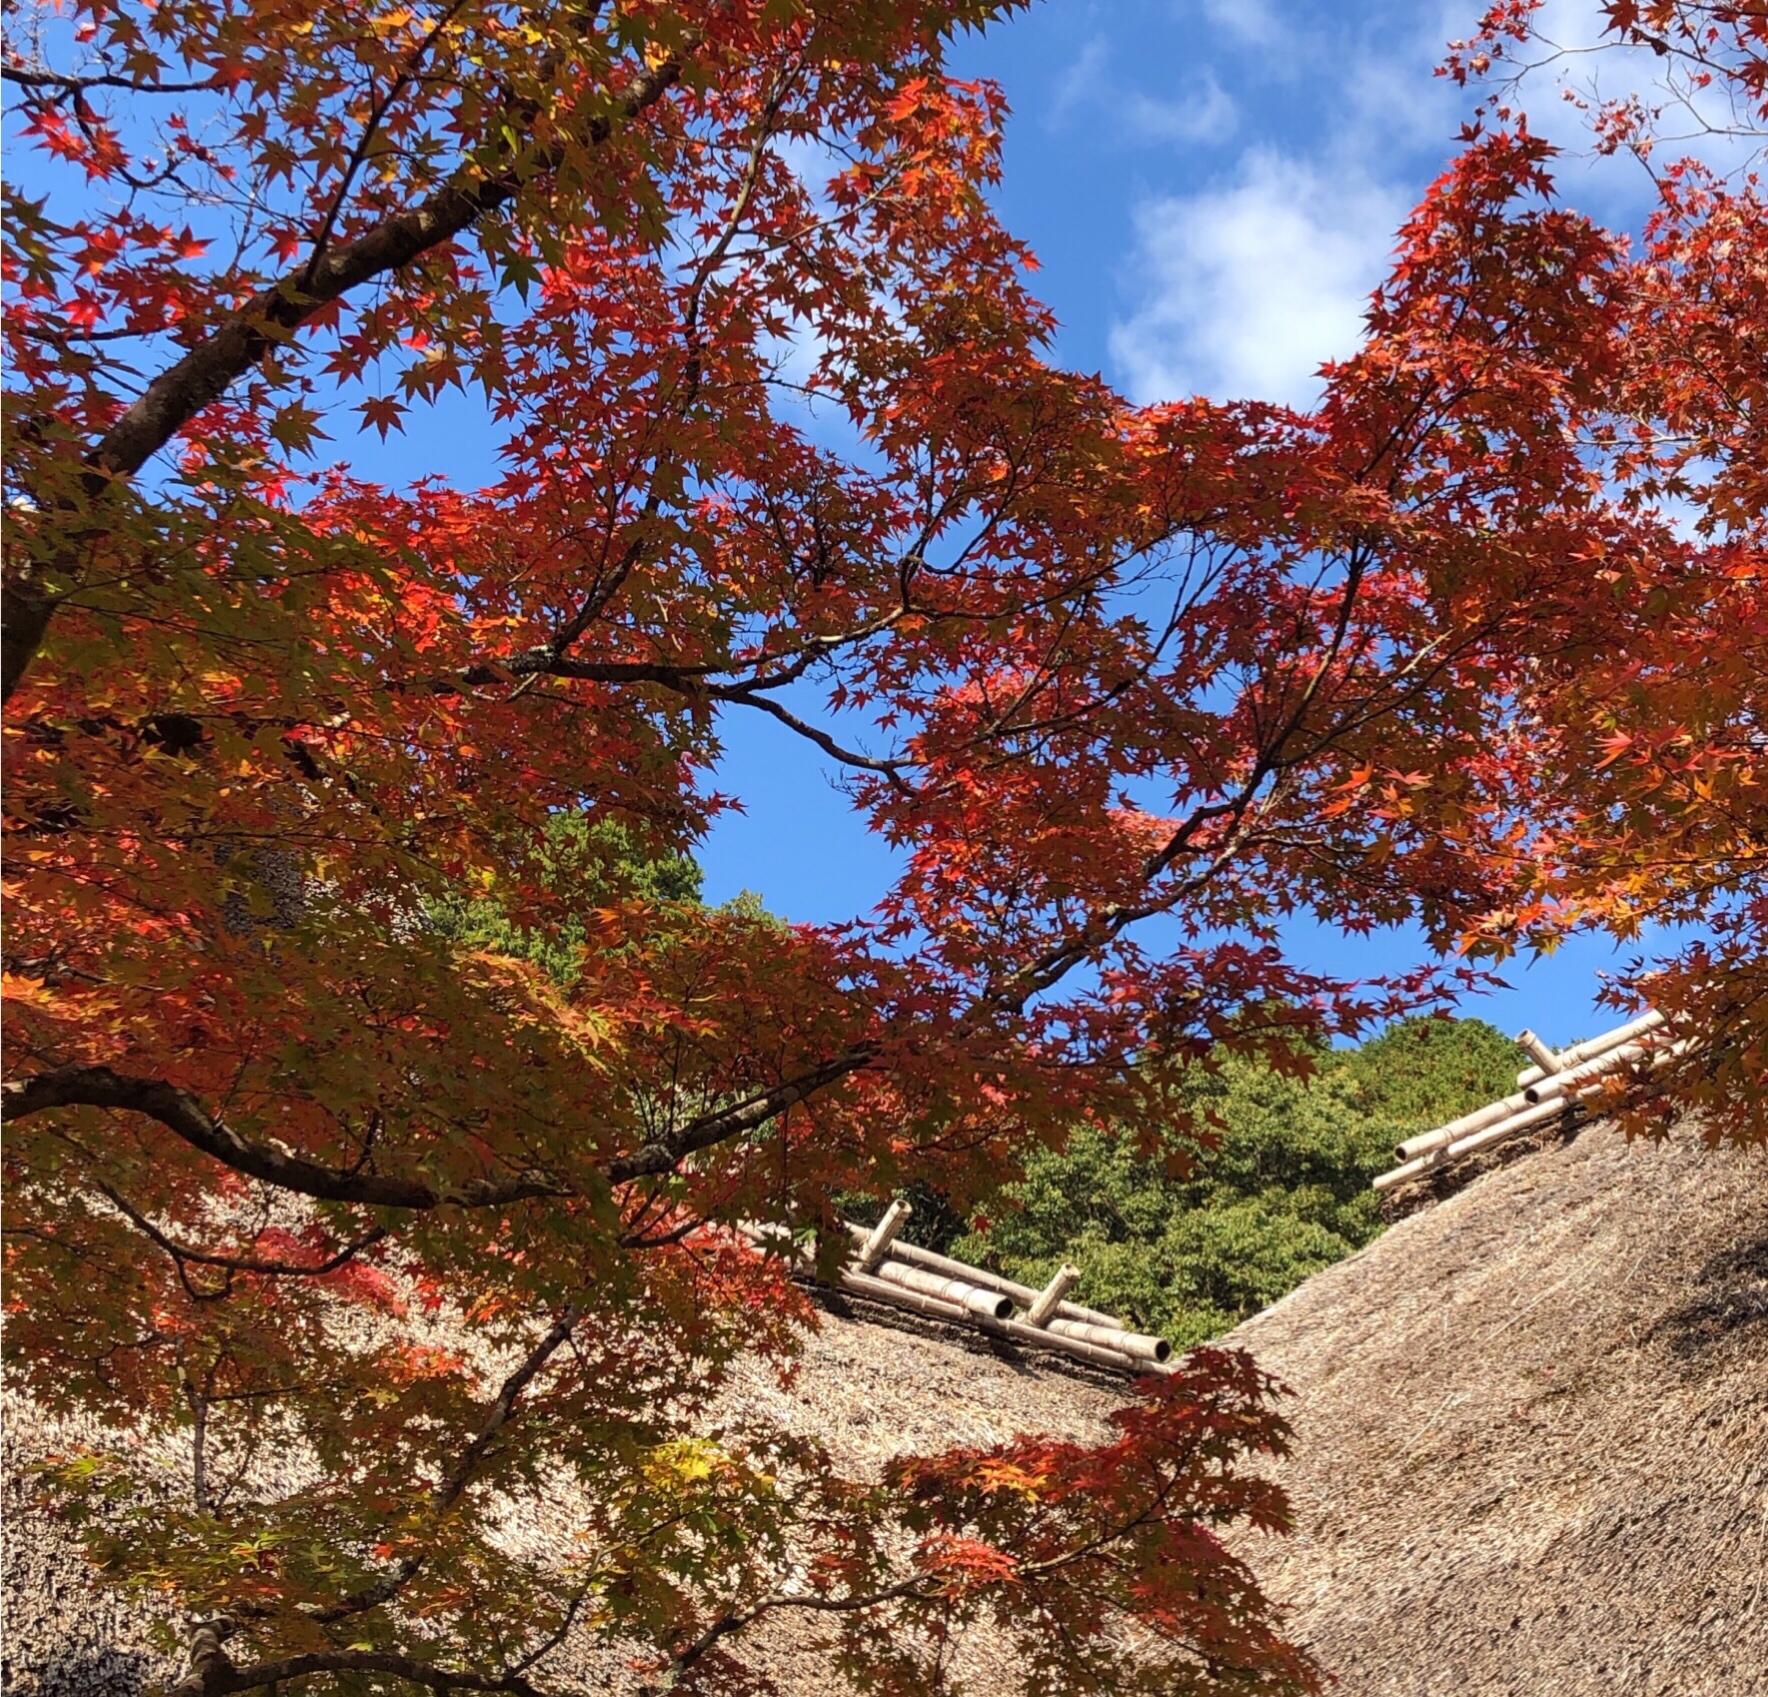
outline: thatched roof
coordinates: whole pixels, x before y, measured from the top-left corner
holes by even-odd
[[[996,1444],[1027,1432],[1048,1432],[1097,1441],[1109,1435],[1104,1416],[1121,1401],[1125,1375],[1090,1367],[1055,1350],[1022,1347],[970,1324],[943,1324],[840,1292],[824,1292],[821,1327],[809,1338],[790,1389],[762,1363],[739,1363],[729,1395],[740,1411],[822,1439],[839,1466],[861,1475],[897,1454]],[[94,1433],[50,1425],[33,1407],[14,1397],[7,1402],[4,1504],[4,1690],[36,1697],[137,1697],[144,1688],[174,1678],[179,1669],[150,1642],[148,1618],[97,1587],[70,1537],[38,1508],[22,1462]],[[783,1697],[826,1697],[840,1689],[815,1647],[817,1629],[782,1620],[744,1640],[743,1660],[775,1681]],[[632,1692],[641,1689],[620,1657],[569,1642],[536,1673],[550,1688]],[[1006,1682],[990,1675],[991,1645],[980,1637],[965,1650],[970,1671],[983,1691]],[[546,1526],[525,1527],[534,1542],[545,1543]]]
[[[1295,1389],[1296,1450],[1282,1472],[1297,1511],[1298,1535],[1253,1556],[1263,1582],[1291,1608],[1290,1630],[1338,1676],[1342,1697],[1417,1697],[1421,1694],[1726,1697],[1768,1692],[1768,1159],[1703,1148],[1693,1135],[1633,1146],[1602,1124],[1507,1166],[1396,1225],[1363,1252],[1323,1272],[1232,1335]]]
[[[1283,1470],[1299,1515],[1293,1540],[1257,1540],[1246,1553],[1347,1697],[1585,1693],[1736,1697],[1768,1689],[1768,1161],[1703,1150],[1695,1139],[1629,1148],[1606,1126],[1497,1170],[1408,1220],[1233,1334],[1293,1387],[1297,1450]],[[736,1388],[747,1409],[820,1434],[856,1470],[905,1450],[988,1444],[1029,1430],[1097,1436],[1123,1381],[981,1333],[836,1296],[790,1390],[758,1366]],[[70,1547],[11,1480],[7,1486],[5,1687],[55,1697],[126,1697],[172,1670],[146,1650],[141,1621],[95,1591]],[[747,1652],[792,1697],[840,1691],[807,1632],[779,1631]],[[610,1664],[576,1656],[553,1679],[605,1689]],[[970,1645],[978,1693],[1012,1687],[991,1677],[989,1643]],[[9,1443],[42,1444],[28,1412],[12,1422]]]

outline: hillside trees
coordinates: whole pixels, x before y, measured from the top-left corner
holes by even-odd
[[[1592,483],[1584,445],[1650,298],[1613,238],[1545,200],[1545,149],[1514,127],[1475,139],[1411,224],[1364,353],[1337,371],[1317,413],[1202,402],[1144,410],[1048,362],[1025,252],[990,216],[1001,98],[945,74],[945,43],[998,7],[787,3],[552,6],[89,1],[15,29],[4,75],[47,175],[9,186],[6,639],[8,1354],[23,1385],[50,1407],[178,1435],[191,1460],[179,1502],[142,1492],[126,1539],[94,1532],[115,1574],[224,1627],[196,1638],[190,1690],[250,1690],[299,1675],[351,1688],[543,1690],[555,1643],[589,1633],[683,1677],[705,1675],[757,1619],[812,1608],[837,1623],[861,1679],[906,1691],[955,1621],[1000,1612],[1041,1685],[1081,1690],[1118,1676],[1125,1616],[1155,1635],[1171,1688],[1293,1689],[1309,1676],[1213,1528],[1283,1515],[1240,1462],[1282,1436],[1255,1369],[1215,1357],[1147,1392],[1113,1446],[924,1459],[881,1482],[842,1480],[815,1447],[718,1424],[719,1374],[738,1351],[789,1355],[804,1298],[728,1229],[740,1220],[828,1226],[834,1196],[932,1184],[965,1207],[1073,1124],[1168,1125],[1198,1063],[1290,1052],[1431,996],[1438,973],[1362,986],[1296,969],[1279,945],[1292,912],[1352,928],[1416,918],[1435,942],[1503,947],[1553,920],[1541,842],[1591,843],[1575,792],[1515,806],[1540,752],[1516,706],[1590,656],[1646,652],[1665,596],[1699,599],[1721,556]],[[712,815],[719,725],[759,712],[817,748],[907,868],[874,915],[847,928],[789,927],[615,872],[686,852]],[[485,488],[376,483],[370,429],[422,431],[429,401],[472,386],[503,431],[502,473]],[[579,1542],[534,1561],[499,1538],[503,1504],[568,1503]],[[562,817],[580,817],[605,895],[587,907],[557,875]],[[74,1479],[152,1485],[143,1452],[119,1447]],[[311,1458],[292,1483],[253,1470],[267,1451]]]
[[[1081,1270],[1075,1299],[1127,1317],[1183,1346],[1219,1335],[1374,1238],[1382,1221],[1371,1179],[1391,1165],[1396,1141],[1509,1093],[1528,1054],[1482,1020],[1405,1020],[1356,1048],[1316,1051],[1306,1078],[1237,1058],[1188,1082],[1183,1095],[1196,1131],[1153,1143],[1108,1127],[1082,1127],[1060,1148],[1037,1149],[1026,1159],[1024,1177],[1006,1188],[955,1252],[1039,1286],[1066,1260]]]

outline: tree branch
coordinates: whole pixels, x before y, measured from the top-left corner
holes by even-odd
[[[192,1146],[248,1176],[320,1200],[426,1211],[445,1206],[497,1207],[528,1199],[568,1197],[572,1189],[546,1177],[529,1177],[499,1182],[474,1181],[444,1190],[418,1179],[326,1167],[246,1139],[209,1113],[188,1092],[170,1082],[119,1074],[105,1066],[70,1066],[0,1083],[0,1121],[9,1122],[67,1105],[138,1111],[159,1122]],[[689,1155],[757,1128],[779,1113],[867,1066],[877,1053],[871,1044],[849,1047],[788,1080],[731,1105],[696,1118],[663,1137],[605,1163],[603,1171],[613,1185],[672,1172]],[[311,1273],[316,1269],[290,1265],[288,1271]]]
[[[194,1635],[188,1671],[183,1679],[169,1690],[168,1697],[228,1697],[323,1673],[381,1673],[445,1694],[457,1692],[510,1693],[514,1697],[541,1697],[529,1680],[520,1673],[488,1674],[446,1668],[399,1653],[368,1650],[340,1650],[317,1652],[238,1669],[228,1657],[221,1642],[220,1630],[212,1624],[200,1627]]]
[[[53,89],[62,93],[77,93],[96,88],[117,88],[133,94],[175,94],[218,91],[228,86],[220,74],[199,81],[171,82],[147,81],[108,73],[85,76],[70,76],[47,71],[31,70],[16,64],[0,64],[0,79],[30,89]]]
[[[365,1249],[389,1236],[386,1228],[377,1226],[353,1239],[320,1263],[302,1263],[244,1255],[230,1255],[200,1250],[175,1240],[160,1230],[105,1181],[95,1178],[92,1182],[117,1209],[181,1267],[186,1262],[232,1271],[272,1275],[321,1277],[339,1270]]]
[[[257,293],[182,358],[157,376],[88,454],[87,492],[96,500],[113,482],[129,479],[199,413],[324,308],[369,280],[397,271],[448,242],[517,196],[526,180],[556,161],[552,153],[465,184],[451,183],[343,245],[331,249]],[[54,599],[39,593],[23,596],[11,587],[0,681],[0,700],[9,699],[44,638],[54,611]],[[635,76],[620,112],[628,122],[652,107],[680,77],[681,62],[674,57]],[[604,144],[613,131],[613,119],[592,120],[585,138],[591,146]]]
[[[310,291],[316,270],[328,249],[331,235],[342,212],[350,189],[386,114],[394,101],[414,78],[425,54],[458,14],[466,0],[453,1],[433,23],[384,94],[374,102],[313,242],[312,253],[297,286],[298,293]]]
[[[136,1111],[153,1118],[194,1147],[244,1174],[319,1200],[426,1210],[448,1205],[468,1207],[500,1206],[529,1198],[562,1196],[569,1193],[553,1181],[532,1177],[501,1182],[473,1181],[445,1191],[418,1179],[332,1169],[286,1153],[270,1145],[249,1141],[206,1111],[187,1091],[165,1081],[120,1074],[105,1066],[69,1066],[0,1084],[0,1121],[8,1122],[61,1106],[85,1106]]]
[[[431,1519],[440,1518],[453,1506],[472,1479],[479,1464],[509,1420],[522,1393],[570,1335],[581,1316],[581,1307],[574,1301],[503,1382],[476,1434],[464,1449],[451,1472],[430,1492]],[[327,1608],[313,1611],[312,1619],[329,1623],[363,1613],[390,1600],[422,1570],[426,1555],[419,1553],[406,1556],[372,1585]]]
[[[779,1113],[867,1066],[877,1055],[873,1044],[856,1044],[795,1077],[729,1107],[701,1116],[675,1131],[609,1163],[606,1169],[610,1181],[616,1184],[672,1172],[688,1155],[759,1127]]]
[[[328,304],[371,279],[402,268],[449,241],[515,197],[534,170],[545,170],[553,158],[543,155],[528,172],[516,166],[464,186],[446,185],[412,208],[388,218],[345,245],[330,250],[298,276],[285,277],[256,294],[205,341],[151,382],[139,400],[117,420],[88,457],[97,472],[116,479],[131,476],[201,409],[220,397],[240,376]],[[621,109],[628,122],[655,104],[680,76],[680,62],[673,58],[638,75]],[[592,120],[586,139],[593,145],[605,144],[613,129],[611,119]]]

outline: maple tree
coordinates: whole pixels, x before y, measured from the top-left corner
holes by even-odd
[[[1768,16],[1761,7],[1682,0],[1606,0],[1604,52],[1641,56],[1652,75],[1618,94],[1574,85],[1562,90],[1587,117],[1596,151],[1636,162],[1651,187],[1652,209],[1632,246],[1618,249],[1609,268],[1612,328],[1571,367],[1589,394],[1572,418],[1595,494],[1625,522],[1627,558],[1593,538],[1592,587],[1598,596],[1635,598],[1641,616],[1613,635],[1545,623],[1524,706],[1537,759],[1519,770],[1519,799],[1542,819],[1528,907],[1547,938],[1576,924],[1599,925],[1636,942],[1652,924],[1683,928],[1689,942],[1638,958],[1609,993],[1619,1008],[1650,1000],[1699,1046],[1651,1079],[1616,1079],[1608,1098],[1631,1129],[1662,1132],[1694,1106],[1708,1137],[1768,1141],[1768,583],[1768,444],[1762,417],[1768,386],[1768,215],[1759,170],[1768,122]],[[1489,79],[1491,112],[1504,122],[1530,77],[1543,77],[1563,56],[1534,0],[1512,0],[1487,11],[1478,36],[1457,46],[1450,73]]]
[[[1579,754],[1592,700],[1661,650],[1663,601],[1749,641],[1749,535],[1690,542],[1664,512],[1711,456],[1630,449],[1612,420],[1669,411],[1744,447],[1724,397],[1622,356],[1642,317],[1682,334],[1615,238],[1544,200],[1546,148],[1514,123],[1475,137],[1414,218],[1362,353],[1334,370],[1316,411],[1205,402],[1142,409],[1049,361],[1027,253],[991,216],[1003,102],[945,69],[947,43],[1006,7],[767,0],[573,7],[87,0],[15,37],[4,70],[48,187],[7,186],[7,1352],[45,1406],[184,1435],[189,1491],[170,1503],[122,1452],[69,1464],[76,1499],[141,1505],[91,1531],[110,1570],[202,1619],[185,1688],[216,1695],[314,1675],[344,1686],[534,1691],[564,1634],[595,1633],[682,1677],[728,1677],[724,1655],[756,1619],[810,1609],[839,1622],[856,1680],[918,1690],[952,1625],[989,1612],[1022,1638],[1028,1680],[1059,1689],[1137,1688],[1292,1690],[1313,1679],[1218,1529],[1281,1524],[1282,1505],[1242,1464],[1282,1441],[1268,1383],[1239,1357],[1204,1355],[1141,1396],[1094,1451],[1025,1443],[904,1463],[881,1482],[844,1480],[816,1445],[715,1423],[724,1370],[742,1352],[789,1358],[806,1299],[733,1225],[829,1228],[837,1195],[932,1183],[962,1208],[1083,1119],[1149,1132],[1183,1111],[1184,1081],[1233,1053],[1304,1067],[1307,1045],[1432,998],[1453,975],[1432,967],[1371,987],[1297,969],[1279,939],[1297,911],[1355,930],[1411,918],[1439,945],[1502,950],[1626,898],[1610,810],[1657,805],[1643,754],[1544,785],[1541,736]],[[786,925],[655,876],[707,828],[721,722],[765,714],[831,763],[904,869],[874,916],[843,928]],[[485,488],[371,483],[373,441],[325,465],[326,430],[422,431],[430,403],[472,387],[502,432],[502,473]],[[565,1497],[579,1541],[540,1560],[499,1538],[507,1506]],[[291,1447],[311,1466],[273,1488],[254,1466]],[[1592,445],[1613,449],[1632,500],[1592,473]],[[1719,886],[1683,874],[1671,899],[1711,910]],[[1703,867],[1743,851],[1686,838]]]

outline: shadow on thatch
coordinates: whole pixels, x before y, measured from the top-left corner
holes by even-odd
[[[1712,1257],[1701,1269],[1697,1279],[1703,1290],[1698,1298],[1664,1315],[1656,1329],[1674,1353],[1687,1359],[1726,1341],[1741,1328],[1768,1324],[1768,1232],[1756,1240],[1724,1251]]]
[[[148,1683],[148,1660],[138,1653],[107,1650],[93,1654],[53,1657],[26,1678],[14,1678],[9,1664],[4,1689],[10,1691],[30,1689],[38,1697],[140,1697]]]
[[[38,1507],[34,1480],[25,1467],[26,1456],[37,1446],[18,1429],[33,1425],[28,1410],[13,1398],[6,1407],[5,1480],[0,1502],[0,1532],[3,1536],[4,1645],[0,1657],[0,1688],[10,1697],[137,1697],[174,1670],[148,1647],[146,1615],[115,1592],[97,1586],[70,1536]]]

